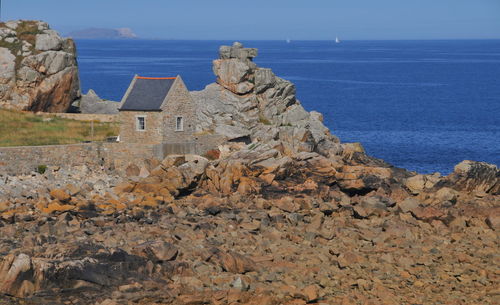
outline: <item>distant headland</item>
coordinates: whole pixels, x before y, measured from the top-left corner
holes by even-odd
[[[115,29],[105,28],[89,28],[70,32],[67,35],[75,39],[136,39],[139,37],[129,28],[119,28]]]

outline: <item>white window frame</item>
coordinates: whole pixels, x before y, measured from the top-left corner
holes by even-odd
[[[136,115],[135,118],[136,131],[142,132],[146,131],[146,115]],[[140,118],[142,118],[144,123],[143,129],[140,128]]]
[[[184,131],[184,120],[183,116],[175,116],[175,131],[178,132]],[[178,121],[180,118],[180,126],[178,125]]]

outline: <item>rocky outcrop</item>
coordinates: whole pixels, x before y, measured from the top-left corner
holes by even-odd
[[[221,134],[228,140],[206,157],[194,155],[172,155],[162,159],[131,160],[120,176],[113,176],[96,167],[47,168],[45,173],[13,177],[0,175],[0,304],[15,304],[19,298],[38,304],[248,304],[419,304],[458,303],[496,304],[498,279],[495,262],[500,227],[498,183],[500,172],[496,166],[480,162],[464,161],[448,176],[417,174],[393,167],[383,161],[367,156],[359,142],[341,144],[324,129],[320,113],[304,111],[295,97],[293,85],[254,65],[252,59],[257,51],[237,45],[221,48],[220,58],[214,65],[219,82],[193,94],[201,108],[199,132]]]
[[[46,23],[37,21],[20,21],[0,22],[0,66],[2,67],[0,75],[0,107],[21,110],[52,112],[66,112],[72,103],[80,97],[80,85],[76,57],[76,50],[74,42],[70,39],[61,38],[58,33],[50,29]]]
[[[274,75],[270,69],[258,67],[252,60],[257,56],[257,50],[243,47],[241,43],[234,43],[232,47],[222,46],[219,51],[219,58],[213,62],[213,71],[217,78],[217,83],[208,85],[204,90],[191,93],[198,105],[198,122],[197,130],[202,133],[211,132],[222,135],[228,140],[240,140],[247,137],[251,142],[268,143],[272,146],[282,145],[284,150],[287,155],[299,152],[318,152],[324,155],[336,155],[341,153],[342,149],[338,139],[332,135],[322,122],[323,118],[320,114],[314,111],[310,113],[305,110],[295,96],[295,87],[292,83]]]
[[[500,171],[497,166],[483,162],[478,162],[466,160],[456,165],[453,172],[437,186],[447,186],[459,191],[470,192],[474,192],[484,194],[490,193],[488,194],[500,195]]]
[[[75,103],[78,112],[86,114],[118,114],[118,110],[120,103],[112,101],[106,100],[101,99],[91,88],[86,94],[82,95],[81,99]]]

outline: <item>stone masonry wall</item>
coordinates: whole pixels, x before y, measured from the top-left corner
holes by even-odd
[[[164,157],[164,153],[160,144],[149,144],[149,145],[133,143],[103,143],[102,146],[103,156],[105,156],[105,166],[107,170],[116,171],[119,173],[123,172],[127,166],[133,163],[140,166],[144,160],[153,158],[161,161]]]
[[[20,147],[6,147],[0,148],[0,175],[5,174],[26,174],[36,170],[40,165],[55,166],[71,166],[85,164],[92,164],[92,166],[100,166],[99,162],[102,159],[98,152],[97,147],[93,144],[76,144],[72,145],[58,145],[42,146]]]
[[[131,111],[122,111],[119,113],[120,133],[120,141],[127,143],[157,144],[162,143],[163,137],[162,128],[164,120],[164,116],[162,112]],[[136,116],[145,116],[145,126],[146,130],[142,131],[136,130]]]
[[[163,152],[160,145],[129,144],[119,143],[84,143],[81,144],[38,146],[6,147],[0,148],[0,176],[7,174],[8,175],[28,174],[37,169],[39,165],[67,167],[75,166],[84,164],[94,169],[116,170],[120,170],[132,163],[140,163],[142,160],[152,158],[163,159]]]
[[[118,115],[114,114],[93,114],[73,113],[36,113],[38,114],[50,117],[50,116],[54,116],[62,118],[75,120],[82,121],[90,121],[107,122],[109,123],[116,122],[118,118]]]
[[[193,134],[195,131],[195,127],[197,118],[195,106],[190,94],[181,78],[177,77],[176,84],[171,90],[168,95],[168,99],[163,109],[164,117],[164,143],[188,143],[193,141]],[[183,131],[176,131],[176,116],[182,116],[183,118],[184,126]]]
[[[161,160],[169,153],[162,144],[123,143],[99,143],[89,143],[62,145],[34,146],[8,147],[0,147],[0,176],[26,174],[37,170],[38,166],[42,165],[51,166],[70,167],[84,164],[93,169],[103,169],[109,171],[116,171],[120,173],[130,164],[134,164],[141,165],[144,160],[153,158]],[[194,150],[185,153],[193,153],[202,155],[208,150],[217,147],[212,145],[216,143],[216,139],[211,136],[203,136],[194,146]]]

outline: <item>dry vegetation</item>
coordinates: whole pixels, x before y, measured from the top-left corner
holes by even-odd
[[[86,141],[101,141],[108,137],[118,135],[118,127],[116,123],[108,123],[94,122],[94,135],[92,139],[91,130],[91,122],[87,121],[79,121],[49,116],[39,116],[32,113],[28,113],[8,110],[0,110],[0,146],[19,146],[42,145],[71,144]]]
[[[42,33],[38,29],[38,24],[34,21],[22,21],[15,30],[17,34],[17,40],[15,42],[9,43],[4,40],[0,41],[0,47],[4,47],[10,49],[12,54],[16,55],[16,67],[20,67],[21,61],[25,58],[18,53],[22,51],[23,46],[22,41],[26,41],[31,45],[29,49],[31,53],[35,54],[40,53],[35,49],[36,39],[36,35]],[[5,23],[0,23],[0,27],[5,27]]]

